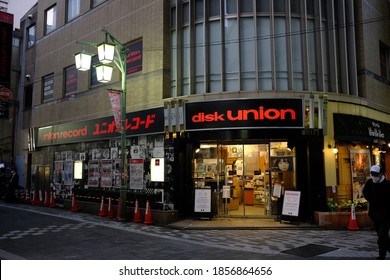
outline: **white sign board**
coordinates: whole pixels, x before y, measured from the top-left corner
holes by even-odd
[[[211,213],[211,189],[195,189],[195,197],[194,208],[194,212],[207,213]]]
[[[224,185],[223,188],[222,197],[226,199],[230,198],[230,186],[226,185]]]
[[[164,167],[165,166],[164,162],[164,158],[152,158],[151,161],[151,182],[164,182],[164,176],[165,172]]]
[[[301,193],[300,191],[285,191],[284,196],[283,206],[282,211],[282,215],[291,216],[298,216],[299,212],[300,197]]]

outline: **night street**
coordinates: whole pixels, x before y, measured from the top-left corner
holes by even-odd
[[[0,203],[0,219],[1,223],[0,234],[0,259],[59,260],[153,260],[157,259],[174,260],[215,259],[259,260],[314,259],[375,259],[377,253],[376,236],[372,230],[361,230],[357,231],[337,230],[302,229],[282,230],[260,229],[226,230],[192,230],[176,229],[152,225],[136,224],[129,221],[120,222],[115,220],[83,213],[76,213],[63,209],[42,207],[20,204],[10,204]],[[289,250],[315,244],[329,250],[313,252],[309,254],[301,251],[295,254]]]

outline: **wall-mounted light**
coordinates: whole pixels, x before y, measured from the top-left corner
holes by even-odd
[[[25,77],[27,81],[29,81],[31,77],[29,74],[26,74]]]
[[[333,148],[331,144],[328,144],[328,148],[331,149],[333,154],[337,154],[338,153],[338,149],[334,144]]]

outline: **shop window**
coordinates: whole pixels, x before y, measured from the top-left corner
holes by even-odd
[[[45,11],[45,34],[49,34],[51,32],[56,29],[56,4]]]

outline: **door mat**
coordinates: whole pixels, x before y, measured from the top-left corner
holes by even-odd
[[[339,249],[335,247],[321,245],[313,244],[309,244],[307,245],[283,251],[281,252],[283,253],[293,255],[301,257],[311,257],[326,253],[332,251]]]

